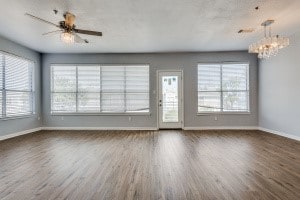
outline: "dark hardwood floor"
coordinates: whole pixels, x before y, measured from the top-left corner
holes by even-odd
[[[236,199],[240,200],[255,199],[288,199],[295,200],[300,199],[300,142],[258,131],[41,131],[0,142],[0,199],[39,199],[43,200],[50,199],[193,199]]]

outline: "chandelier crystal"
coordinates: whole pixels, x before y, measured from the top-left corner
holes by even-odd
[[[71,33],[67,32],[63,32],[62,34],[61,32],[61,37],[60,37],[62,42],[66,43],[67,44],[73,44],[74,42],[74,35]]]
[[[287,47],[289,44],[289,38],[278,36],[280,35],[272,36],[271,29],[271,24],[274,23],[274,20],[267,20],[261,24],[264,28],[264,38],[257,42],[250,45],[249,48],[249,53],[256,53],[258,54],[258,58],[262,59],[266,59],[277,54],[280,48],[281,49]],[[267,26],[269,26],[269,33],[267,36]]]

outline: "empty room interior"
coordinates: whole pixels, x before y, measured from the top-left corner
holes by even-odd
[[[0,0],[0,200],[55,199],[81,200],[142,199],[182,200],[231,199],[243,200],[254,199],[300,199],[300,0],[141,0]]]

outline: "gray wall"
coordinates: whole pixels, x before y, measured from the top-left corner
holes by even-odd
[[[0,136],[2,136],[8,134],[26,130],[36,128],[41,126],[41,120],[37,119],[42,116],[41,115],[41,79],[40,81],[41,75],[41,55],[38,53],[20,45],[6,39],[0,36],[0,51],[3,51],[11,53],[31,60],[35,62],[35,107],[36,115],[29,117],[17,119],[1,120],[0,121]]]
[[[155,128],[157,125],[157,111],[156,94],[153,93],[156,88],[156,70],[171,69],[182,69],[184,72],[184,109],[185,127],[229,126],[258,126],[258,112],[257,108],[258,102],[257,90],[258,86],[257,81],[258,77],[257,72],[257,59],[255,55],[251,55],[246,52],[220,52],[218,53],[173,53],[168,54],[164,53],[154,54],[42,54],[43,76],[42,74],[43,82],[43,126],[48,127],[151,127]],[[140,63],[150,64],[150,108],[151,116],[132,116],[132,121],[129,122],[128,116],[56,116],[50,115],[50,65],[57,64],[91,63],[104,64],[129,64]],[[214,120],[215,115],[197,116],[197,62],[220,62],[222,61],[233,61],[250,62],[250,102],[251,114],[241,115],[235,115],[225,114],[219,115],[217,121]]]
[[[291,37],[291,45],[287,48],[281,50],[277,56],[267,60],[260,61],[259,74],[259,125],[260,127],[298,136],[300,136],[300,55],[300,31]]]

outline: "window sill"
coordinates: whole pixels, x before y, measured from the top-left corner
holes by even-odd
[[[51,113],[52,116],[151,116],[151,113],[149,112],[147,113]]]
[[[201,116],[212,115],[249,115],[252,113],[250,112],[200,112],[202,113],[197,113],[197,116]]]
[[[30,114],[28,115],[16,116],[10,117],[0,118],[0,121],[14,120],[19,119],[27,118],[31,118],[37,116],[34,114]]]

